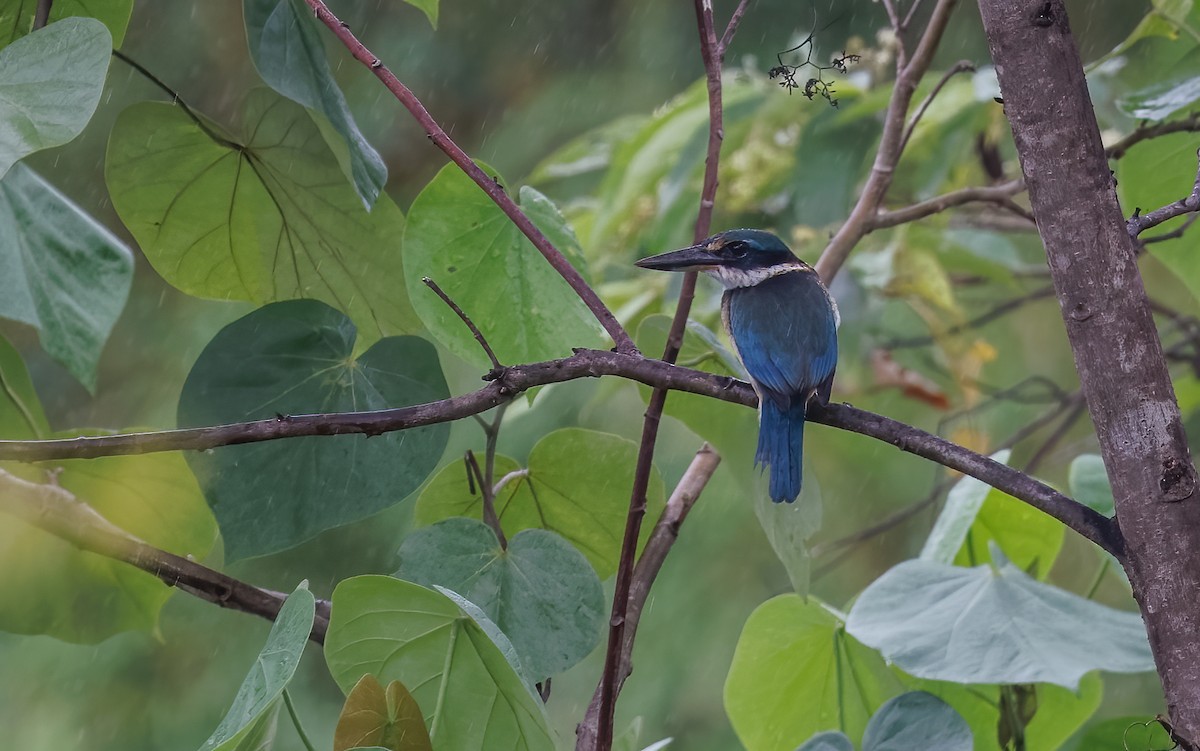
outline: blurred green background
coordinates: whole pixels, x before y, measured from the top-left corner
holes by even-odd
[[[378,1],[333,4],[368,46],[410,86],[459,144],[515,181],[568,139],[627,114],[649,114],[702,76],[692,4],[683,0],[561,0],[527,3],[445,0],[436,32],[410,5]],[[94,646],[72,646],[44,637],[0,636],[0,747],[33,751],[68,748],[129,751],[197,747],[221,718],[268,630],[267,622],[178,595],[166,605],[158,634],[127,633]],[[726,466],[709,485],[666,564],[643,619],[633,675],[621,697],[618,729],[642,717],[642,744],[673,735],[676,748],[700,751],[739,748],[722,708],[722,688],[738,634],[753,608],[791,586]],[[39,350],[33,331],[4,323],[0,329],[21,348],[54,427],[173,426],[178,389],[200,350],[223,325],[250,310],[247,305],[193,300],[166,286],[140,258],[133,293],[103,356],[98,393],[93,397]],[[123,50],[177,89],[190,104],[219,122],[231,120],[245,91],[260,84],[247,53],[239,3],[179,0],[137,5]],[[824,523],[816,545],[853,532],[926,495],[942,471],[880,442],[816,427],[808,442],[810,473],[822,487]],[[818,57],[874,45],[885,14],[874,0],[753,1],[726,63],[761,81],[776,57],[818,25]],[[232,575],[287,592],[305,578],[320,597],[347,575],[395,570],[395,551],[409,523],[412,503],[402,503],[375,518],[334,531],[286,553],[231,566]],[[374,77],[330,43],[331,60],[359,124],[390,167],[388,190],[403,209],[445,161]],[[558,426],[579,425],[637,438],[644,406],[634,385],[587,380],[544,389],[531,407],[521,400],[509,413],[499,451],[522,460],[539,437]],[[102,175],[106,137],[117,114],[130,103],[161,96],[146,80],[114,60],[100,110],[81,139],[28,161],[58,187],[129,240],[108,203]],[[979,379],[1002,389],[1036,373],[1070,390],[1076,384],[1055,301],[1047,298],[979,332],[1003,356],[986,365]],[[1042,412],[1046,405],[1006,403],[940,426],[944,414],[894,392],[869,390],[866,364],[844,356],[835,397],[945,434],[966,428],[999,440]],[[935,508],[860,546],[848,558],[815,560],[812,592],[838,607],[892,564],[916,553],[936,514]],[[874,341],[924,332],[924,324],[901,302],[866,305],[862,287],[844,274],[836,290],[845,316],[842,350],[859,359]],[[1068,2],[1084,59],[1095,59],[1113,48],[1146,13],[1148,1]],[[292,688],[311,735],[327,745],[343,697],[313,653]],[[594,656],[554,682],[549,710],[565,742],[570,739],[595,685],[603,655]],[[1097,718],[1161,711],[1157,678],[1148,675],[1105,677],[1105,700]],[[974,3],[961,2],[933,69],[964,59],[987,64],[986,46]],[[656,461],[672,488],[700,441],[676,420],[665,421]],[[1077,590],[1086,586],[1096,561],[1089,547],[1070,534],[1052,579]],[[1064,484],[1067,461],[1094,447],[1083,419],[1044,465],[1044,479]],[[1143,266],[1152,290],[1189,313],[1196,306],[1176,280],[1150,259]],[[455,425],[445,462],[483,444],[473,421]],[[446,354],[443,360],[454,393],[476,388],[478,373]],[[1020,289],[962,290],[961,302],[971,314]],[[1101,600],[1128,609],[1129,595],[1114,578],[1100,592]],[[1040,252],[1035,235],[1013,240],[1025,258],[1036,264]],[[793,94],[786,102],[798,112],[829,105]],[[937,371],[931,355],[915,352],[905,363]],[[298,748],[289,728],[282,726],[278,748]],[[842,218],[822,215],[807,223],[819,229]],[[719,24],[736,3],[716,2]],[[953,159],[974,159],[970,142]],[[715,289],[701,289],[710,308]]]

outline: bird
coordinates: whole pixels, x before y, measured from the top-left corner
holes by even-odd
[[[770,469],[769,494],[774,503],[794,502],[802,489],[802,458],[805,421],[812,401],[828,404],[838,358],[837,329],[840,321],[836,303],[814,268],[798,258],[782,240],[770,232],[754,229],[732,229],[712,236],[693,246],[637,260],[636,265],[645,269],[665,271],[702,271],[724,286],[721,309],[723,324],[759,398],[759,431],[755,465]]]

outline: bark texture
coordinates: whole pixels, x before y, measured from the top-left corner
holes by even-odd
[[[1003,97],[1080,378],[1115,497],[1118,523],[1125,542],[1122,559],[1146,624],[1166,699],[1174,735],[1184,749],[1197,749],[1200,736],[1200,495],[1177,403],[1136,260],[1135,245],[1127,231],[1062,0],[978,0]]]

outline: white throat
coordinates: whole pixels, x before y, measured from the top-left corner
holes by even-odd
[[[788,262],[764,268],[754,269],[748,271],[722,266],[715,266],[705,270],[707,274],[718,281],[724,288],[729,289],[752,287],[781,274],[803,270],[803,265],[796,262]]]

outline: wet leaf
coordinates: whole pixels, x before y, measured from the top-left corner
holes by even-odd
[[[334,733],[334,751],[347,751],[354,748],[373,747],[394,751],[432,751],[432,745],[420,707],[404,685],[398,681],[391,681],[385,689],[373,675],[365,674],[348,694]]]

